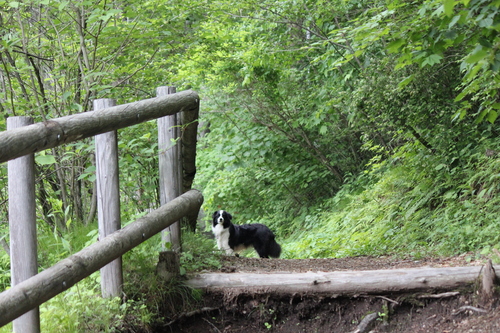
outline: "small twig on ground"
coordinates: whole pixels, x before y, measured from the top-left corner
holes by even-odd
[[[221,333],[221,332],[215,325],[205,318],[202,318],[202,319],[212,326],[216,331],[217,332]]]
[[[456,291],[454,292],[448,292],[437,294],[425,294],[419,295],[416,297],[420,299],[423,298],[444,298],[456,296],[460,294],[460,292]]]
[[[396,305],[399,305],[399,302],[396,301],[384,296],[376,296],[374,297],[379,298],[387,301]]]
[[[378,317],[378,313],[376,312],[366,315],[356,328],[352,333],[365,333],[370,331],[373,326],[373,325]]]
[[[480,313],[487,313],[488,311],[483,309],[471,306],[463,306],[454,311],[453,310],[452,315],[457,315],[464,312],[469,311],[474,311]]]

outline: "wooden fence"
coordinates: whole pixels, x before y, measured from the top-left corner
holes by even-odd
[[[12,288],[0,293],[0,327],[14,320],[14,332],[40,332],[38,306],[101,268],[101,274],[109,274],[109,278],[102,277],[103,296],[115,296],[121,294],[121,256],[128,251],[174,223],[183,217],[196,215],[203,201],[202,193],[190,189],[196,170],[195,166],[197,123],[199,108],[199,97],[193,90],[170,94],[159,93],[164,90],[161,86],[157,91],[157,98],[116,106],[109,99],[94,102],[94,111],[59,118],[35,124],[28,124],[25,117],[15,117],[8,121],[8,130],[0,133],[0,163],[9,161],[9,220],[11,235],[11,263],[21,262],[22,266],[11,264]],[[96,136],[96,159],[99,155],[111,166],[102,170],[96,169],[101,198],[112,196],[114,208],[111,216],[99,215],[100,241],[90,246],[36,275],[36,238],[33,163],[33,153],[92,136]],[[180,114],[179,118],[183,129],[181,143],[182,151],[181,171],[177,171],[177,176],[182,173],[182,195],[164,201],[160,208],[121,229],[119,223],[118,174],[115,130],[150,120]],[[162,187],[179,185],[181,179],[165,179],[164,166],[160,166],[160,176]],[[159,121],[159,132],[166,131],[160,124],[165,122]],[[103,136],[104,144],[98,144],[99,136]],[[159,135],[163,140],[170,142],[170,138]],[[106,273],[102,271],[108,266],[112,268]],[[101,207],[108,207],[109,203],[101,203]],[[159,142],[159,148],[166,143]],[[160,193],[167,189],[160,188]]]

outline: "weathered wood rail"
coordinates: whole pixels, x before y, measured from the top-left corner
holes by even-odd
[[[0,298],[0,326],[4,325],[26,312],[34,308],[67,289],[107,264],[164,229],[182,217],[194,210],[198,210],[202,203],[203,198],[200,192],[196,190],[191,190],[154,211],[75,254],[61,261],[55,265],[1,293]]]
[[[168,227],[180,218],[196,216],[203,201],[202,193],[190,189],[196,171],[195,162],[196,151],[197,121],[199,110],[199,98],[195,91],[186,91],[167,95],[161,94],[155,98],[117,106],[105,107],[115,102],[98,100],[104,102],[101,106],[94,104],[94,111],[63,117],[29,125],[26,122],[0,133],[0,163],[9,161],[9,206],[29,211],[33,213],[16,220],[11,219],[18,215],[13,211],[8,215],[11,226],[11,242],[21,244],[28,242],[33,243],[28,252],[22,247],[11,246],[11,272],[16,271],[17,280],[13,279],[12,288],[0,293],[0,327],[14,320],[14,331],[24,333],[40,331],[37,307],[43,303],[101,268],[101,275],[113,260],[116,264],[106,276],[117,275],[108,279],[102,276],[103,296],[112,296],[119,295],[121,290],[121,255]],[[181,112],[179,125],[183,126],[182,138],[180,142],[182,146],[181,178],[184,186],[178,193],[187,192],[180,196],[163,201],[161,207],[124,228],[120,230],[119,215],[119,191],[115,188],[109,193],[102,187],[118,187],[118,180],[111,185],[106,179],[118,177],[117,161],[113,161],[110,166],[95,172],[104,179],[98,187],[102,197],[107,197],[111,192],[116,194],[114,200],[116,208],[112,216],[99,217],[99,231],[101,236],[101,228],[106,230],[100,241],[61,261],[55,265],[36,275],[36,271],[25,269],[26,266],[36,266],[36,232],[33,240],[32,230],[36,230],[34,212],[34,177],[25,173],[26,169],[33,165],[33,153],[92,136],[96,136],[96,150],[103,149],[100,154],[102,161],[118,159],[116,149],[108,150],[107,145],[116,146],[116,130],[154,119],[174,115]],[[181,182],[171,179],[162,179],[161,183],[165,186]],[[29,157],[23,167],[17,167],[17,160],[24,160]],[[24,194],[10,198],[11,189]],[[10,174],[11,170],[20,172],[11,173],[20,177],[11,181]],[[165,167],[160,166],[160,177],[169,178],[162,171]],[[97,136],[103,136],[105,142],[98,144]],[[29,265],[25,264],[17,266],[20,261],[30,261]],[[103,203],[100,210],[107,209],[108,203]],[[114,284],[111,288],[105,287],[105,279],[109,285]],[[102,225],[102,220],[110,225]],[[30,231],[30,235],[26,235],[25,230]],[[160,155],[166,153],[160,150]],[[168,136],[165,141],[170,142]],[[164,128],[158,130],[165,132]]]
[[[130,126],[154,119],[184,111],[194,114],[196,120],[199,107],[199,98],[196,92],[189,90],[174,94],[140,101],[116,106],[97,111],[92,111],[63,117],[7,131],[0,132],[0,163],[32,153],[55,147],[60,145],[107,132]],[[184,135],[189,142],[196,142],[196,126],[185,128]],[[184,158],[194,160],[193,152]]]

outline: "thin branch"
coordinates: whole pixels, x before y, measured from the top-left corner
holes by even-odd
[[[29,57],[35,58],[41,60],[53,62],[55,60],[47,58],[46,58],[33,54],[26,52],[22,50],[15,50],[14,48],[13,52],[23,54]],[[13,47],[21,48],[22,47],[16,46]]]
[[[452,314],[454,316],[468,311],[482,313],[487,313],[488,311],[483,309],[471,306],[463,306],[453,311]]]
[[[130,79],[132,77],[140,71],[141,71],[145,68],[150,65],[150,64],[153,60],[159,49],[156,49],[147,62],[142,66],[136,70],[131,74],[126,77],[117,83],[112,86],[115,87],[116,87]]]
[[[461,294],[457,291],[454,292],[448,292],[437,294],[430,294],[418,295],[416,298],[420,299],[425,298],[442,298],[453,297]]]

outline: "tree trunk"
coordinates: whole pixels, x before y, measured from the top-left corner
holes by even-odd
[[[196,154],[198,133],[199,103],[198,107],[190,112],[184,112],[180,113],[182,130],[181,139],[182,149],[181,147],[182,155],[182,188],[183,192],[190,190],[196,173]],[[198,213],[200,212],[193,212],[184,218],[190,230],[194,232],[196,228]]]
[[[86,219],[85,220],[85,225],[89,225],[94,220],[97,210],[97,192],[96,183],[94,180],[92,188],[92,193],[89,212]]]

